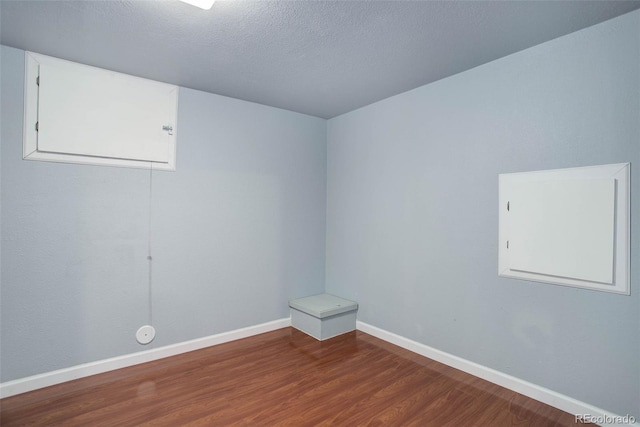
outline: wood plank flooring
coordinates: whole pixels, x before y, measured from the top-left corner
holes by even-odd
[[[69,382],[0,400],[0,423],[3,427],[29,425],[56,426],[130,426],[147,425],[170,426],[186,425],[193,426],[359,426],[567,426],[576,424],[572,415],[357,331],[321,343],[291,327],[276,331],[140,365]]]

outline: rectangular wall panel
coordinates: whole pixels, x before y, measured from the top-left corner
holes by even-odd
[[[26,52],[24,159],[50,161],[175,170],[177,119],[177,87],[163,83],[33,53]]]
[[[509,226],[509,257],[511,269],[553,276],[572,278],[609,284],[613,283],[615,183],[612,178],[596,180],[566,180],[531,182],[521,183],[514,187],[514,192],[509,199],[510,207],[508,212]]]
[[[629,208],[629,187],[630,163],[505,174],[499,175],[499,243],[498,272],[500,276],[620,293],[629,294]]]

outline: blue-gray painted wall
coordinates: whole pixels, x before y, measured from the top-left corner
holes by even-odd
[[[633,225],[640,223],[640,58],[640,12],[635,12],[329,120],[328,122],[327,291],[359,302],[358,320],[611,411],[640,418],[640,266],[640,235]],[[498,173],[632,162],[632,237],[631,296],[500,278],[497,273],[498,203]]]
[[[72,366],[289,317],[288,299],[323,292],[325,265],[326,122],[322,119],[188,89],[179,90],[177,172],[153,172],[151,215],[151,243],[153,258],[153,322],[158,334],[150,346],[140,346],[134,338],[137,328],[148,322],[148,268],[147,260],[150,183],[149,170],[22,161],[22,136],[24,52],[2,46],[2,154],[1,159],[2,211],[1,364],[2,382]]]

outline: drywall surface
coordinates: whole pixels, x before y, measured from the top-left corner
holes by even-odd
[[[70,366],[202,337],[289,316],[288,300],[324,291],[326,172],[326,122],[318,118],[187,89],[180,89],[178,127],[177,172],[170,172],[26,161],[22,160],[22,132],[24,51],[2,46],[2,148],[1,181],[2,188],[1,381],[7,381]],[[156,339],[146,347],[136,343],[135,331],[149,321],[149,243],[152,255],[152,323],[156,329]]]
[[[419,342],[619,414],[640,417],[640,262],[640,234],[634,228],[640,221],[640,31],[640,12],[634,12],[549,42],[440,81],[328,120],[327,275],[326,291],[359,302],[359,320]],[[498,173],[631,162],[632,236],[631,296],[502,278],[497,275],[498,215]]]

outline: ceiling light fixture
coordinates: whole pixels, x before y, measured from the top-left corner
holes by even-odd
[[[198,7],[202,9],[207,10],[211,9],[212,6],[215,1],[216,0],[179,0],[181,1],[188,4]]]

